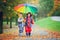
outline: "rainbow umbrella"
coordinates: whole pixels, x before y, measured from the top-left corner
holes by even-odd
[[[14,7],[14,10],[18,12],[26,13],[31,12],[33,14],[35,14],[37,12],[37,8],[33,5],[29,4],[19,4],[19,5]]]

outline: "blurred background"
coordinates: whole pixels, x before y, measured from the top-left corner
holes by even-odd
[[[14,28],[12,27],[17,26],[17,25],[18,11],[17,13],[14,9],[14,7],[20,4],[27,4],[25,3],[35,5],[38,10],[36,13],[36,14],[33,15],[35,22],[35,24],[39,25],[41,28],[45,28],[50,30],[60,32],[60,21],[59,16],[60,18],[60,0],[0,0],[0,10],[2,10],[3,14],[3,29]],[[56,21],[56,19],[58,19],[59,21]],[[26,14],[23,13],[23,15],[26,15]],[[55,17],[55,21],[54,19]],[[26,16],[24,16],[24,17],[25,17]],[[1,29],[0,28],[0,30],[1,30]],[[56,17],[57,17],[57,18],[56,18]]]

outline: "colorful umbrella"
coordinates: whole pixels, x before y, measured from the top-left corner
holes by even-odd
[[[14,10],[18,12],[26,13],[31,12],[33,14],[35,14],[37,12],[37,8],[34,6],[30,4],[19,4],[19,5],[14,7]]]

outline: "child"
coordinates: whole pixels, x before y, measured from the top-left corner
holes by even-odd
[[[19,31],[19,35],[22,36],[23,35],[23,31],[24,27],[22,26],[24,26],[23,22],[24,20],[22,14],[22,13],[19,14],[18,23]]]
[[[26,17],[25,20],[26,20],[25,24],[25,28],[26,36],[30,36],[31,34],[32,29],[31,28],[33,23],[32,14],[29,12],[28,12]]]

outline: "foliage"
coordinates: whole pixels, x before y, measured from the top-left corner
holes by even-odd
[[[60,16],[60,7],[58,7],[54,12],[52,15],[53,16]]]
[[[9,18],[10,17],[16,17],[16,12],[14,10],[14,6],[17,6],[18,4],[25,3],[25,1],[21,0],[0,0],[0,6],[1,4],[0,9],[2,9],[2,10],[4,14],[2,14]],[[4,1],[5,1],[5,2],[4,3]]]
[[[39,0],[39,16],[41,16],[45,17],[49,12],[50,10],[51,12],[51,8],[52,9],[54,4],[54,0]]]

